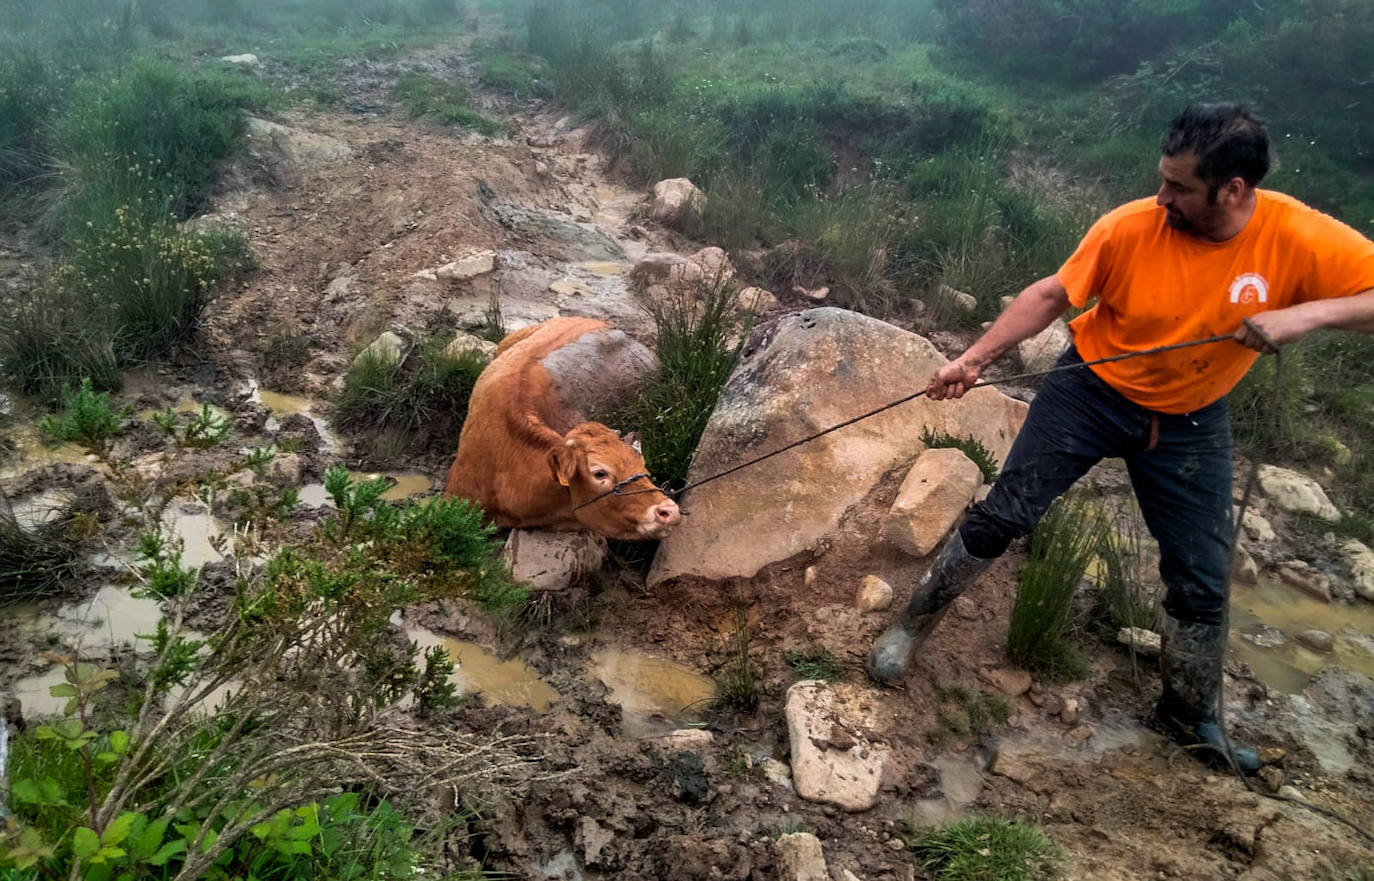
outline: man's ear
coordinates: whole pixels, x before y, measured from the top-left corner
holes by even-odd
[[[574,440],[569,439],[565,443],[550,450],[548,457],[551,471],[555,479],[563,486],[569,486],[576,474],[579,451]]]

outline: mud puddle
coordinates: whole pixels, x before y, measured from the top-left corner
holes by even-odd
[[[433,488],[429,475],[412,472],[363,472],[349,471],[355,481],[365,481],[381,478],[390,479],[394,483],[382,494],[381,499],[388,501],[402,501],[418,495],[429,494]],[[327,506],[332,507],[334,503],[326,491],[322,483],[310,483],[300,489],[300,503],[306,507],[317,508]]]
[[[182,543],[182,567],[195,568],[224,559],[227,548],[224,524],[209,513],[205,506],[192,500],[173,500],[163,512],[162,524],[168,534],[180,539]]]
[[[610,691],[609,699],[623,707],[622,730],[626,737],[640,737],[661,734],[702,720],[708,705],[715,695],[715,683],[709,678],[682,665],[638,651],[607,649],[593,654],[591,675],[605,684]]]
[[[460,694],[480,694],[486,703],[525,706],[542,713],[559,695],[550,685],[541,679],[536,671],[518,659],[503,661],[483,647],[474,643],[440,635],[423,628],[412,628],[407,631],[408,638],[417,643],[421,650],[437,645],[446,649],[456,668],[452,678]]]
[[[92,464],[98,468],[104,468],[93,455],[89,455],[85,449],[75,444],[68,443],[53,445],[47,443],[37,423],[16,426],[8,432],[13,449],[0,465],[0,479],[6,479],[34,470],[56,464]]]
[[[1301,693],[1312,677],[1328,666],[1341,666],[1374,679],[1374,609],[1364,605],[1327,604],[1305,595],[1277,581],[1262,579],[1257,586],[1236,585],[1232,588],[1230,645],[1233,656],[1249,665],[1262,682],[1279,692],[1294,694]],[[1310,630],[1321,630],[1333,636],[1334,649],[1329,653],[1319,653],[1298,642],[1297,635]]]
[[[320,437],[322,450],[327,454],[336,455],[341,452],[342,446],[338,437],[329,426],[326,420],[315,413],[320,404],[308,398],[270,391],[261,388],[256,381],[250,381],[251,400],[263,404],[271,414],[266,423],[267,430],[276,431],[280,426],[281,420],[295,414],[303,415],[310,419]]]
[[[65,508],[72,500],[71,494],[58,490],[48,489],[35,494],[16,499],[11,502],[10,510],[17,525],[24,530],[31,532],[59,518]]]

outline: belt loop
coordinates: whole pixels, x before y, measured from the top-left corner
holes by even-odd
[[[1146,452],[1153,451],[1157,446],[1159,439],[1159,422],[1157,413],[1150,413],[1150,432],[1148,445],[1145,449]]]

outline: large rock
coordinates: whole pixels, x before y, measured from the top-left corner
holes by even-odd
[[[956,401],[914,400],[688,492],[681,501],[690,514],[661,545],[649,578],[651,586],[682,575],[708,578],[751,577],[766,565],[803,552],[837,529],[843,512],[862,499],[885,473],[923,452],[922,429],[974,437],[1003,461],[1028,407],[989,388],[981,388]],[[820,308],[778,318],[755,329],[720,397],[695,454],[689,480],[701,480],[920,390],[946,360],[926,339],[873,318],[835,308]]]
[[[590,532],[560,532],[514,529],[508,538],[503,555],[510,566],[512,580],[518,584],[527,584],[537,593],[559,592],[566,589],[578,579],[601,569],[607,550],[606,538]]]
[[[250,116],[246,121],[246,154],[249,161],[268,174],[271,181],[279,183],[302,172],[316,169],[345,160],[352,155],[352,149],[344,142],[330,136],[310,132]]]
[[[1042,372],[1050,370],[1071,343],[1072,338],[1067,325],[1062,319],[1056,319],[1040,333],[1018,344],[1017,351],[1027,372]]]
[[[435,276],[439,280],[461,281],[466,280],[495,271],[497,264],[497,256],[495,251],[487,250],[468,254],[456,260],[439,267],[433,271]]]
[[[1293,470],[1271,465],[1260,465],[1258,476],[1262,491],[1281,508],[1291,513],[1308,515],[1327,521],[1337,521],[1341,519],[1341,513],[1331,502],[1319,484],[1313,479]]]
[[[808,680],[793,684],[787,691],[786,709],[791,751],[793,781],[798,794],[809,801],[831,804],[847,811],[865,811],[877,803],[882,774],[889,750],[868,740],[855,714],[827,682]]]
[[[782,881],[831,881],[820,840],[814,834],[807,832],[793,832],[778,837],[774,844],[778,857],[778,878]]]
[[[367,358],[375,358],[378,362],[399,365],[403,363],[411,345],[408,340],[394,331],[389,330],[382,333],[360,352],[355,358],[351,366],[356,367]]]
[[[1346,539],[1341,545],[1341,554],[1352,573],[1352,583],[1357,595],[1366,600],[1374,602],[1374,551],[1356,539]]]
[[[927,449],[922,453],[906,476],[884,524],[883,537],[887,542],[916,557],[921,557],[931,552],[960,519],[982,482],[981,470],[961,451],[953,448]]]
[[[475,354],[484,361],[489,363],[496,353],[498,345],[490,341],[459,330],[445,348],[444,353],[447,357],[458,358],[468,354]]]
[[[705,202],[705,196],[688,178],[676,178],[659,181],[653,188],[654,196],[650,214],[655,221],[669,225],[678,223],[699,213]]]

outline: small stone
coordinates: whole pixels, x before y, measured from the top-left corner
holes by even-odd
[[[437,268],[434,272],[436,278],[445,280],[456,281],[465,280],[494,271],[497,263],[497,257],[495,251],[481,251],[470,254]]]
[[[1284,784],[1279,789],[1277,794],[1283,798],[1299,802],[1305,802],[1306,798],[1300,790],[1290,784]]]
[[[1325,603],[1332,603],[1332,597],[1329,580],[1306,564],[1299,561],[1295,561],[1282,564],[1279,568],[1280,580],[1306,594]]]
[[[227,63],[234,64],[255,65],[259,64],[259,59],[256,55],[249,53],[223,56],[219,60]]]
[[[1122,627],[1116,637],[1118,643],[1129,648],[1133,646],[1135,651],[1143,656],[1150,657],[1158,656],[1162,649],[1162,637],[1157,633],[1142,628],[1130,627]]]
[[[1076,727],[1068,732],[1069,738],[1077,742],[1081,743],[1085,742],[1093,737],[1095,733],[1093,726],[1089,724],[1084,724]]]
[[[790,766],[784,762],[768,757],[759,760],[758,765],[766,779],[775,784],[790,790],[794,788]]]
[[[1238,542],[1231,571],[1231,579],[1246,585],[1256,585],[1258,581],[1258,567],[1253,557]]]
[[[548,164],[542,161],[536,161],[534,164],[534,170],[536,175],[540,177],[546,177],[550,174],[550,169]]]
[[[1276,541],[1277,535],[1269,521],[1253,510],[1246,510],[1242,522],[1243,529],[1246,535],[1251,541],[1258,542],[1262,544]]]
[[[742,311],[754,314],[761,314],[779,308],[780,304],[776,296],[765,289],[758,287],[746,287],[738,293],[737,304]]]
[[[1286,756],[1286,752],[1283,748],[1275,747],[1268,747],[1259,750],[1259,757],[1262,764],[1267,765],[1282,765]]]
[[[906,846],[904,842],[898,838],[895,837],[886,842],[889,849],[895,852],[899,852],[905,850]]]
[[[409,349],[409,342],[396,332],[388,330],[381,334],[359,353],[352,363],[355,367],[365,359],[371,358],[379,362],[398,366],[404,361]]]
[[[903,480],[882,527],[882,534],[885,541],[915,557],[922,557],[933,551],[961,518],[982,481],[982,472],[962,451],[952,448],[926,449],[919,455]]]
[[[1038,693],[1033,690],[1028,693],[1028,697],[1032,704],[1037,707],[1043,707],[1047,700],[1046,696],[1043,692]]]
[[[941,284],[939,288],[939,294],[942,300],[949,304],[959,311],[966,313],[971,313],[977,309],[978,299],[972,295],[955,289],[947,285]]]
[[[1258,470],[1258,480],[1263,492],[1281,508],[1291,513],[1303,514],[1332,522],[1341,520],[1341,513],[1331,502],[1322,488],[1315,480],[1294,470],[1270,465],[1261,465]]]
[[[1010,697],[1017,697],[1027,692],[1031,688],[1032,678],[1030,673],[1023,670],[1008,668],[981,668],[978,672],[978,677]]]
[[[883,611],[890,607],[893,597],[893,589],[888,583],[875,575],[868,575],[863,578],[857,597],[857,607],[861,613]]]
[[[679,729],[657,738],[655,742],[664,750],[674,752],[695,752],[699,753],[711,747],[714,742],[714,736],[711,731],[704,729]]]
[[[1296,636],[1296,640],[1307,648],[1320,653],[1331,653],[1334,649],[1334,640],[1330,633],[1317,629],[1312,629],[1301,632]]]
[[[478,356],[484,361],[489,363],[494,357],[498,348],[498,344],[459,330],[444,349],[444,354],[451,358],[459,358],[469,354],[474,354]]]
[[[1060,714],[1061,721],[1069,725],[1073,725],[1077,723],[1080,711],[1080,701],[1076,698],[1064,698],[1063,705]]]
[[[825,861],[821,843],[815,835],[807,832],[794,832],[779,837],[774,844],[778,857],[778,877],[783,881],[829,881],[829,874]]]
[[[955,615],[960,618],[966,620],[978,620],[981,616],[978,608],[975,602],[967,596],[959,596],[953,602],[952,609]]]
[[[1258,775],[1270,792],[1277,793],[1282,786],[1285,778],[1282,770],[1272,766],[1265,766],[1258,771]]]
[[[816,585],[818,577],[818,570],[814,565],[806,567],[804,574],[804,587],[808,588],[812,588]]]

